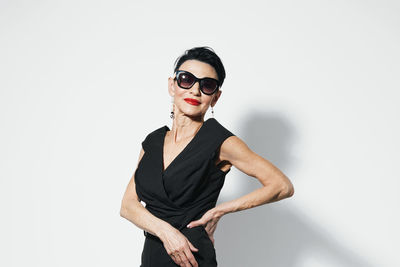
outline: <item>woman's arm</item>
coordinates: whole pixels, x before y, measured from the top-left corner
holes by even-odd
[[[134,173],[129,182],[122,200],[120,211],[120,215],[130,221],[138,227],[160,238],[168,254],[170,255],[174,262],[181,266],[188,266],[189,261],[191,266],[198,267],[198,263],[191,251],[199,251],[180,231],[167,222],[155,216],[146,209],[140,202],[140,200],[136,193]],[[145,150],[141,149],[138,162],[137,167],[143,156]]]
[[[190,222],[187,227],[191,228],[199,225],[203,225],[211,240],[214,243],[213,233],[215,232],[217,224],[221,217],[228,213],[235,212],[251,208],[268,203],[281,200],[289,197],[294,194],[294,189],[292,184],[288,178],[276,167],[270,162],[252,151],[241,139],[236,136],[231,136],[224,141],[221,146],[219,156],[219,162],[226,161],[240,170],[250,176],[257,178],[263,186],[239,198],[219,204],[205,213],[200,219]]]
[[[227,161],[240,170],[250,176],[257,178],[263,186],[256,190],[237,199],[219,204],[215,208],[216,213],[220,216],[232,212],[240,211],[268,203],[278,201],[290,197],[294,194],[294,187],[288,178],[275,166],[269,161],[260,156],[254,152],[237,136],[231,136],[225,140],[221,146],[220,153],[220,159]]]
[[[166,230],[170,230],[171,225],[155,216],[148,211],[140,202],[140,200],[136,193],[135,180],[134,173],[129,182],[123,197],[120,211],[120,215],[130,221],[138,227],[158,237],[162,232]],[[144,149],[141,149],[137,166],[142,158],[144,153]]]

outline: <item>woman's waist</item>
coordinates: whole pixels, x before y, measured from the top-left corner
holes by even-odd
[[[180,210],[173,213],[172,214],[169,210],[165,210],[159,207],[155,207],[151,205],[146,205],[146,209],[155,216],[169,223],[174,227],[181,231],[186,228],[187,224],[191,222],[199,219],[209,210],[216,206],[214,202],[210,202],[208,203],[202,203],[196,206],[192,206],[187,208],[183,208]]]

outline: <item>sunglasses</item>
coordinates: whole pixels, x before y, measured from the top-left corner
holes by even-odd
[[[211,95],[213,94],[218,90],[219,86],[219,81],[215,79],[211,78],[202,78],[200,79],[198,78],[188,71],[178,70],[174,79],[174,80],[178,80],[177,81],[178,86],[184,89],[190,89],[197,81],[199,82],[200,90],[203,93],[207,95]]]

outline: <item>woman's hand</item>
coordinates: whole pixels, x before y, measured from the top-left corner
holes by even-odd
[[[189,228],[195,227],[200,225],[204,226],[205,229],[209,237],[213,244],[215,244],[213,235],[216,229],[217,224],[220,219],[223,215],[221,213],[216,211],[215,208],[209,210],[198,220],[190,222],[188,225]]]
[[[197,252],[198,250],[180,231],[173,227],[169,230],[164,232],[163,233],[160,238],[162,241],[165,248],[167,252],[171,257],[175,263],[182,267],[198,267],[198,264],[193,255],[191,251]]]

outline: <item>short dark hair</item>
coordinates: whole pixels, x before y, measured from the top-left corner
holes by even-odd
[[[174,74],[178,70],[181,65],[187,60],[197,60],[211,65],[215,70],[217,74],[219,82],[221,87],[226,76],[225,69],[221,60],[211,47],[205,46],[201,47],[195,47],[191,49],[186,50],[183,55],[182,55],[176,59],[175,63]]]

